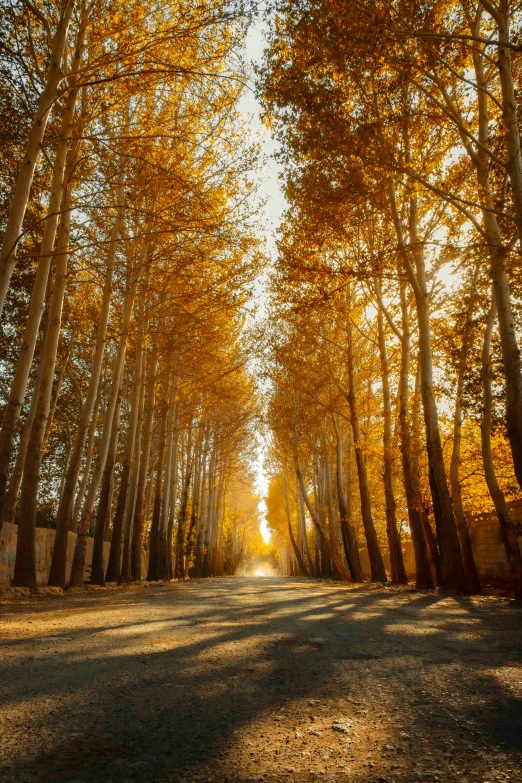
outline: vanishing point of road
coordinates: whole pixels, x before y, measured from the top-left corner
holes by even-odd
[[[0,781],[8,783],[132,783],[330,781],[341,783],[403,783],[418,781],[476,783],[522,780],[522,604],[497,598],[461,598],[430,593],[281,578],[231,578],[51,595],[0,605]]]

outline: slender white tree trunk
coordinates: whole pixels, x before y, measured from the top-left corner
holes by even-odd
[[[138,424],[143,368],[143,324],[139,325],[137,339],[133,388],[131,405],[125,450],[123,461],[121,479],[113,526],[113,531],[109,559],[107,569],[106,580],[112,582],[118,581],[121,570],[121,559],[126,508],[129,498],[129,485]]]
[[[145,418],[143,432],[143,441],[140,458],[140,468],[137,482],[135,506],[134,510],[131,551],[131,573],[132,579],[138,581],[142,579],[141,566],[143,530],[144,519],[146,481],[148,476],[154,418],[155,390],[158,355],[158,347],[156,341],[152,348],[150,363],[148,370],[147,389],[147,396],[145,404]]]
[[[125,511],[123,539],[123,552],[119,582],[128,582],[132,579],[131,568],[131,548],[133,525],[141,463],[142,445],[142,435],[144,419],[145,394],[146,386],[146,359],[144,349],[142,344],[141,359],[141,376],[139,394],[138,417],[133,447],[133,458],[129,494]]]
[[[20,586],[36,586],[35,548],[37,497],[42,456],[42,449],[50,407],[53,379],[60,333],[64,298],[66,288],[69,245],[70,215],[71,200],[69,184],[65,195],[63,215],[57,245],[55,282],[50,305],[49,323],[42,353],[42,372],[38,395],[38,403],[28,445],[22,480],[16,559],[13,584]]]
[[[504,546],[509,565],[514,592],[516,598],[522,598],[522,559],[517,540],[516,530],[503,493],[497,479],[491,442],[491,435],[494,397],[492,387],[491,358],[491,340],[496,317],[496,301],[493,293],[490,309],[488,313],[482,351],[483,409],[481,425],[481,438],[482,452],[486,482],[495,507],[500,526]]]
[[[98,420],[99,407],[101,403],[101,395],[99,390],[89,427],[85,452],[85,463],[81,481],[76,496],[73,512],[69,529],[70,532],[76,533],[78,526],[79,519],[89,480],[94,452],[94,444]],[[64,487],[61,491],[63,495]]]
[[[10,207],[0,253],[0,316],[1,316],[12,273],[15,267],[17,249],[35,170],[39,157],[50,111],[57,98],[59,87],[64,77],[63,64],[67,43],[69,27],[74,6],[74,0],[66,0],[52,42],[50,59],[46,82],[39,99],[35,115],[30,129],[25,151]]]
[[[295,469],[300,489],[302,496],[318,534],[327,551],[330,558],[339,573],[341,578],[347,581],[351,581],[351,576],[349,572],[343,564],[338,555],[330,543],[326,532],[319,517],[310,500],[304,480],[297,453],[297,448],[294,446],[294,457]]]
[[[167,423],[166,464],[162,493],[163,499],[158,534],[159,566],[159,579],[168,578],[167,559],[167,555],[166,551],[167,543],[168,522],[170,513],[173,463],[173,453],[175,440],[174,435],[176,412],[177,379],[175,379],[172,385],[169,400],[169,405]]]
[[[87,432],[97,397],[105,350],[107,329],[113,290],[113,277],[116,249],[123,225],[124,215],[124,172],[121,168],[117,181],[116,198],[117,214],[111,234],[106,266],[102,301],[99,316],[94,355],[90,375],[88,389],[66,474],[57,514],[57,524],[55,541],[48,584],[56,586],[64,587],[66,582],[66,562],[68,533],[71,528],[71,521],[74,499]]]
[[[67,163],[67,151],[73,130],[75,108],[79,90],[76,86],[79,77],[73,75],[62,118],[61,132],[54,163],[47,217],[40,252],[24,333],[7,403],[4,410],[0,432],[0,532],[2,526],[9,465],[11,457],[16,428],[21,412],[37,341],[42,315],[44,310],[49,273],[65,183],[72,173],[72,159]],[[83,56],[85,19],[82,19],[73,60],[73,69],[78,70]]]
[[[85,499],[76,542],[70,581],[71,586],[82,586],[87,540],[96,497],[104,471],[108,453],[112,429],[112,424],[116,407],[122,377],[129,332],[136,293],[136,277],[131,273],[129,283],[129,288],[126,295],[119,345],[113,369],[112,383],[106,410],[95,470]]]

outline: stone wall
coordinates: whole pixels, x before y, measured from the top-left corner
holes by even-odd
[[[472,517],[469,523],[472,545],[478,572],[481,578],[510,578],[509,568],[502,540],[498,519],[494,513],[486,513]],[[411,579],[415,579],[415,562],[412,541],[406,541],[402,543],[406,570]],[[522,501],[516,501],[510,504],[510,511],[513,519],[517,526],[522,527]],[[361,562],[364,576],[370,578],[370,565],[367,551],[365,547],[361,552]],[[390,565],[388,553],[383,554],[386,570],[390,573]],[[519,545],[522,551],[522,538],[519,534]]]
[[[498,577],[509,578],[510,574],[508,563],[503,545],[500,526],[495,513],[475,515],[470,522],[470,531],[478,572],[481,577]],[[519,531],[518,544],[522,551],[522,501],[515,501],[508,504],[511,516]]]
[[[18,525],[5,523],[0,536],[0,584],[10,584],[14,571]],[[47,583],[51,563],[55,534],[54,530],[43,528],[36,528],[36,562],[37,584],[42,586]],[[68,533],[67,562],[67,582],[69,579],[76,539],[75,533]],[[88,538],[87,542],[86,561],[84,573],[84,581],[89,581],[90,577],[93,548],[93,538]],[[146,574],[148,561],[147,552],[142,552],[142,573]],[[104,560],[107,565],[110,548],[110,542],[105,542],[104,547]]]

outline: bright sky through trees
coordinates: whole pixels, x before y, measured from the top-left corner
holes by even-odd
[[[250,88],[244,92],[240,104],[241,111],[248,120],[252,134],[261,137],[264,156],[263,166],[258,175],[258,187],[263,205],[263,223],[266,246],[272,263],[276,256],[276,235],[286,204],[280,181],[281,171],[273,156],[277,148],[270,129],[262,122],[260,105],[254,93],[256,83],[252,80]],[[266,33],[267,25],[258,18],[250,27],[245,40],[245,55],[250,67],[262,66],[263,52],[267,45]],[[265,469],[266,447],[262,433],[257,453],[256,472],[256,485],[261,496],[266,498],[268,483]],[[266,317],[266,274],[259,277],[254,290],[254,303],[259,310],[258,317]],[[265,541],[270,541],[270,536],[266,521],[266,504],[264,499],[259,503],[262,514],[261,528]]]

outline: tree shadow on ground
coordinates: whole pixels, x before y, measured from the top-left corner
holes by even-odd
[[[257,745],[249,754],[244,740],[266,732],[260,743],[283,760],[292,756],[292,715],[306,717],[315,703],[327,706],[317,719],[326,725],[335,716],[350,717],[358,745],[366,743],[370,754],[387,739],[399,754],[401,743],[412,737],[417,750],[444,751],[458,763],[462,752],[504,753],[514,765],[522,751],[522,715],[520,700],[513,696],[496,671],[522,666],[522,610],[513,602],[476,602],[430,594],[408,594],[279,579],[215,580],[179,590],[163,587],[114,595],[104,603],[75,597],[69,608],[79,626],[52,632],[41,639],[7,639],[1,686],[2,712],[28,732],[26,753],[0,768],[0,779],[58,783],[62,781],[106,782],[255,779],[266,768],[266,779],[278,779],[278,760],[265,758],[256,767],[256,756],[263,755]],[[377,780],[372,769],[353,769],[348,778],[344,772],[333,774],[335,780]],[[305,755],[301,766],[282,779],[306,780],[314,761]],[[411,769],[406,764],[405,777],[394,771],[395,779],[413,780]],[[55,730],[50,741],[40,740],[50,725]],[[348,757],[349,746],[335,751]],[[52,613],[52,607],[42,606],[42,613]]]

